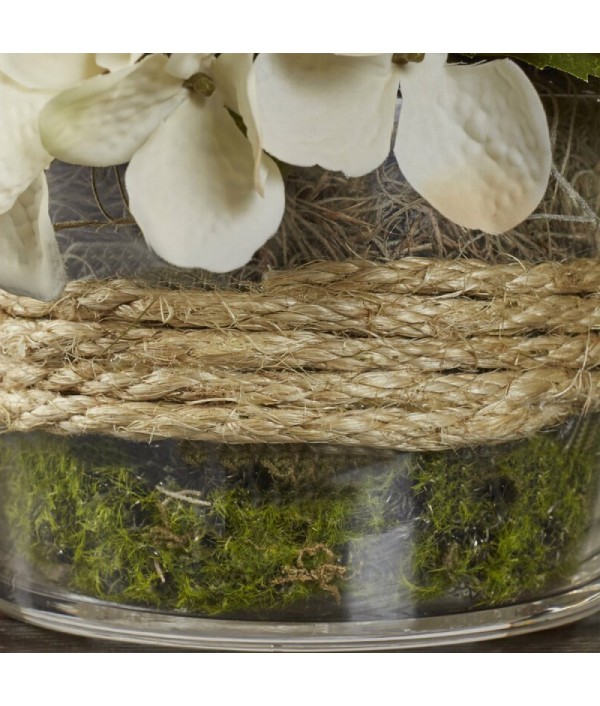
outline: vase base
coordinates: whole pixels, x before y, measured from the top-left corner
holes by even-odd
[[[190,650],[243,651],[273,652],[394,650],[444,646],[513,636],[562,626],[585,618],[600,610],[600,577],[561,593],[526,603],[441,616],[418,617],[393,620],[334,622],[271,622],[213,619],[162,613],[129,606],[125,607],[69,594],[60,595],[29,591],[18,593],[19,603],[9,601],[4,598],[15,590],[0,584],[0,610],[9,616],[39,627],[84,637]]]

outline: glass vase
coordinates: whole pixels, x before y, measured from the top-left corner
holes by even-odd
[[[191,648],[274,650],[346,650],[402,648],[490,638],[559,625],[588,615],[600,606],[600,476],[598,419],[589,416],[519,442],[447,452],[405,453],[311,445],[236,445],[186,441],[130,442],[99,436],[62,437],[46,433],[10,434],[1,439],[0,599],[3,611],[36,624],[83,635]]]
[[[600,430],[593,403],[587,403],[529,433],[496,434],[495,441],[452,443],[418,449],[399,444],[336,443],[335,429],[320,443],[270,443],[200,439],[195,432],[135,439],[116,423],[110,433],[73,432],[62,422],[27,432],[10,423],[0,439],[0,610],[40,626],[87,636],[186,648],[240,650],[362,650],[410,648],[486,639],[548,628],[583,618],[600,608]],[[553,128],[555,169],[544,202],[521,227],[499,237],[465,230],[444,220],[407,186],[393,160],[366,177],[349,180],[319,169],[285,169],[288,208],[279,232],[243,270],[226,275],[176,269],[159,260],[148,248],[128,212],[122,168],[88,170],[55,163],[50,173],[51,211],[70,279],[134,278],[141,286],[246,292],[275,268],[292,271],[316,259],[334,261],[365,257],[377,265],[415,256],[449,260],[477,259],[489,264],[557,262],[595,257],[600,191],[597,167],[599,105],[593,89],[554,77],[539,88]],[[5,378],[21,384],[19,374],[43,361],[31,330],[18,344],[4,340]],[[81,361],[94,366],[94,356],[76,336],[64,346],[60,370],[73,371]],[[450,374],[471,374],[497,365],[458,357],[449,351],[444,370]],[[593,370],[591,337],[573,371],[573,389]],[[326,359],[312,356],[307,364],[283,358],[279,368],[308,374]],[[126,349],[104,340],[115,372],[123,371]],[[362,336],[350,326],[339,346]],[[417,398],[406,401],[406,410],[421,412]],[[452,405],[451,391],[440,395],[439,404]],[[82,391],[65,386],[64,396],[73,398]],[[564,360],[558,356],[551,370],[563,370]],[[368,412],[367,402],[353,404]]]

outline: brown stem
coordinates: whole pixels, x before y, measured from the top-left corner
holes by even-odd
[[[136,225],[136,221],[132,218],[122,218],[118,219],[112,219],[109,221],[86,220],[78,221],[65,221],[54,224],[55,231],[59,231],[76,228],[93,226],[100,227],[110,225],[118,226],[125,225]]]

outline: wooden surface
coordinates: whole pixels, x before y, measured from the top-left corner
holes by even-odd
[[[567,626],[515,637],[460,645],[453,647],[430,648],[419,651],[449,652],[600,652],[600,611],[593,616]],[[149,646],[90,639],[56,633],[19,622],[4,616],[0,615],[0,652],[170,652],[175,651],[162,648],[154,648]]]

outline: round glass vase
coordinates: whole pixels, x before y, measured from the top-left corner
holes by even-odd
[[[584,617],[600,607],[600,436],[597,419],[589,417],[519,442],[456,451],[405,453],[311,445],[237,445],[173,440],[149,443],[123,441],[102,436],[58,436],[42,432],[4,435],[0,443],[1,478],[0,605],[8,614],[45,627],[83,635],[177,647],[243,650],[351,650],[414,647],[499,637],[559,625]]]
[[[571,315],[561,349],[548,348],[561,328],[536,309],[511,357],[500,344],[509,335],[503,309],[492,345],[488,333],[458,327],[452,343],[436,334],[443,322],[446,335],[451,319],[409,319],[392,335],[377,329],[380,303],[401,295],[388,289],[364,294],[365,320],[352,320],[302,349],[280,346],[270,359],[251,328],[240,332],[247,345],[230,345],[236,359],[224,358],[223,342],[234,328],[214,319],[212,348],[170,339],[189,330],[169,306],[169,291],[233,292],[239,303],[263,281],[274,291],[272,269],[294,272],[314,261],[368,260],[378,267],[417,256],[431,261],[528,268],[540,263],[587,262],[596,255],[600,205],[599,146],[597,88],[554,77],[539,85],[552,128],[555,167],[543,204],[522,226],[499,237],[468,231],[444,220],[406,184],[392,159],[367,177],[349,180],[318,169],[284,169],[288,207],[279,232],[244,269],[226,276],[169,268],[149,251],[128,212],[122,169],[81,169],[55,163],[50,172],[51,212],[70,279],[82,281],[54,306],[3,297],[2,357],[4,432],[0,437],[0,610],[32,624],[81,635],[180,648],[239,650],[364,650],[412,648],[508,636],[568,623],[600,610],[600,437],[595,370],[600,363],[596,313]],[[444,428],[439,412],[485,403],[492,387],[507,396],[515,387],[492,376],[520,371],[553,381],[555,374],[567,381],[535,402],[523,395],[521,421],[473,436],[467,424]],[[397,432],[362,437],[346,416],[337,427],[329,417],[301,435],[303,418],[340,409],[392,422],[396,409],[431,431],[414,443]],[[431,271],[407,292],[430,297],[437,305],[466,300],[476,313],[464,325],[485,320],[496,303],[510,301],[507,291],[443,289],[427,293]],[[321,271],[304,298],[288,289],[281,295],[318,309],[329,296],[354,297],[353,287],[325,282]],[[204,426],[166,423],[164,409],[173,404],[204,415]],[[385,397],[403,370],[419,379],[401,401]],[[571,277],[558,277],[527,294],[542,302],[551,287],[570,287]],[[577,306],[591,306],[597,293],[583,276]],[[360,398],[351,397],[349,376],[360,362]],[[144,300],[143,287],[164,292],[152,320],[153,295]],[[121,319],[103,308],[115,287]],[[146,386],[166,373],[179,376],[149,393]],[[202,330],[209,308],[198,307],[193,330]],[[466,403],[453,384],[472,379]],[[310,323],[290,329],[297,339],[314,329]],[[579,402],[559,414],[551,411],[571,397]],[[547,422],[528,426],[529,407]],[[302,384],[302,399],[289,392],[292,378]],[[284,428],[275,417],[283,409],[291,412]],[[417,348],[434,339],[436,354]],[[259,432],[254,412],[258,408],[265,421]],[[269,332],[286,334],[278,319]],[[239,408],[254,399],[240,422]],[[85,407],[94,394],[100,407]],[[440,388],[436,374],[449,376]]]

